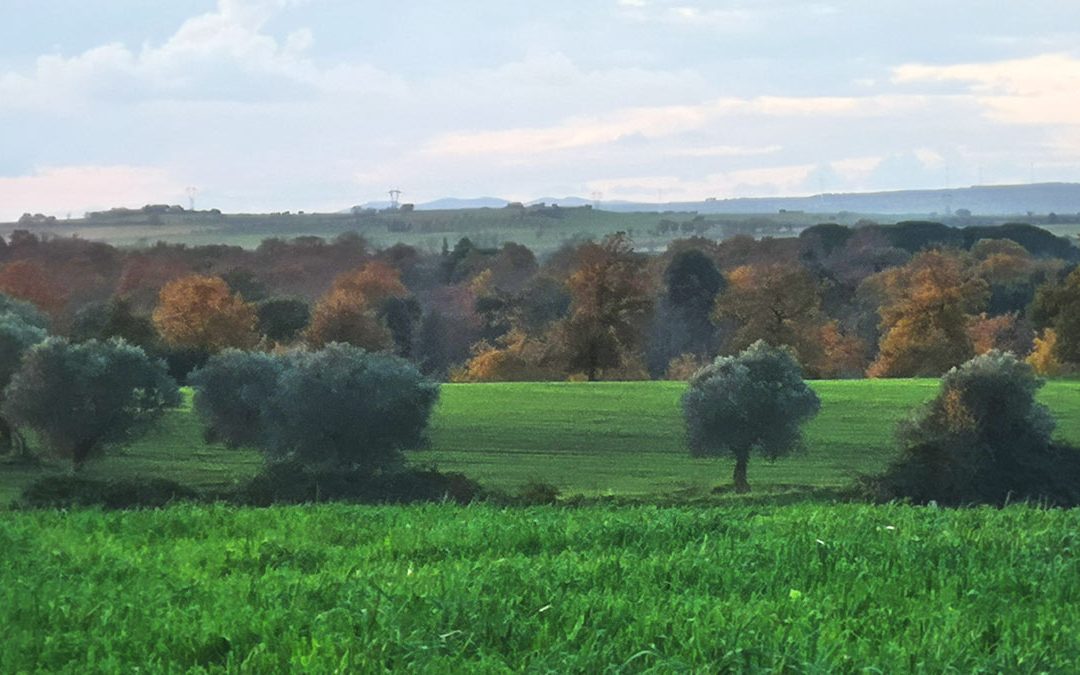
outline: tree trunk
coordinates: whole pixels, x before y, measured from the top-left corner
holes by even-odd
[[[75,473],[80,472],[86,461],[89,457],[94,445],[93,441],[84,441],[76,444],[73,449],[72,456],[72,466]]]
[[[748,455],[737,455],[733,475],[733,479],[735,492],[741,494],[750,492],[751,489],[747,479]]]

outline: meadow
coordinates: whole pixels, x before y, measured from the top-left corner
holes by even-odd
[[[691,459],[685,446],[678,400],[685,385],[677,382],[513,383],[444,385],[432,423],[430,448],[409,454],[415,464],[433,464],[444,471],[459,471],[491,487],[511,491],[532,480],[552,484],[565,496],[616,497],[655,502],[679,502],[730,497],[723,491],[730,485],[732,463],[726,459]],[[938,381],[929,380],[860,380],[811,382],[823,401],[820,414],[806,426],[806,450],[775,462],[752,459],[748,476],[758,495],[828,496],[849,484],[857,475],[879,471],[895,456],[894,426],[936,393]],[[202,427],[191,409],[189,391],[183,408],[168,413],[159,428],[129,446],[115,448],[110,455],[86,467],[87,475],[105,477],[163,476],[197,488],[221,489],[245,480],[258,470],[262,458],[252,450],[233,450],[203,441]],[[1059,439],[1080,444],[1080,381],[1050,381],[1038,394],[1057,416]],[[0,465],[0,505],[9,504],[23,486],[44,472],[64,469]]]
[[[960,510],[890,506],[801,504],[790,506],[516,508],[439,505],[388,507],[329,505],[257,509],[194,505],[133,512],[11,512],[0,519],[0,672],[593,672],[1076,672],[1080,667],[1080,585],[1080,512],[1019,507]]]

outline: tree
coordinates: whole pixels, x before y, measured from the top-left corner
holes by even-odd
[[[535,381],[557,379],[558,372],[547,364],[549,357],[549,348],[544,342],[530,338],[522,330],[514,329],[497,340],[495,346],[483,340],[474,346],[472,358],[459,370],[453,373],[452,380],[458,382]]]
[[[258,330],[269,339],[279,343],[287,343],[296,339],[308,325],[311,315],[311,309],[305,301],[297,298],[273,298],[259,303],[257,307]]]
[[[36,263],[25,260],[19,260],[6,264],[0,271],[0,292],[21,300],[27,301],[51,316],[59,314],[66,302],[66,295],[64,290],[50,275],[46,270]]]
[[[233,445],[252,445],[261,449],[269,460],[295,460],[313,468],[344,468],[369,473],[392,468],[404,461],[400,451],[421,446],[438,393],[438,385],[424,378],[411,364],[397,357],[370,353],[354,346],[335,343],[315,352],[295,351],[277,355],[255,355],[229,351],[216,356],[194,377],[197,410],[207,427],[208,433]]]
[[[821,298],[817,282],[806,270],[796,265],[744,265],[730,272],[728,288],[717,298],[714,317],[717,323],[734,323],[735,330],[726,348],[733,352],[744,349],[755,342],[762,340],[774,346],[790,346],[799,362],[815,375],[819,375],[823,365],[824,354],[820,336],[826,320],[821,311]]]
[[[1031,315],[1037,327],[1053,329],[1056,339],[1054,346],[1054,354],[1058,360],[1065,364],[1074,365],[1080,364],[1080,268],[1076,268],[1061,281],[1048,283],[1038,288],[1031,309]]]
[[[588,243],[579,249],[576,268],[567,281],[571,296],[571,315],[561,323],[554,336],[566,352],[569,368],[585,373],[590,381],[596,380],[603,369],[618,369],[639,348],[642,338],[642,328],[651,304],[640,260],[634,254],[629,238],[623,233],[607,236],[600,244]]]
[[[1043,382],[1035,376],[1031,367],[1011,354],[993,350],[949,371],[942,379],[938,395],[910,421],[901,423],[898,434],[904,449],[902,457],[874,482],[886,498],[904,497],[920,502],[932,500],[947,504],[984,503],[1002,504],[1010,499],[1049,499],[1056,503],[1073,503],[1078,495],[1077,476],[1080,454],[1075,449],[1055,448],[1051,440],[1055,422],[1048,408],[1034,398]]]
[[[378,314],[384,304],[396,298],[405,298],[409,293],[400,280],[399,272],[388,264],[375,260],[361,269],[341,275],[335,280],[331,288],[315,306],[306,336],[311,345],[319,347],[335,342],[347,343],[372,351],[379,351],[387,349],[394,345],[394,335]]]
[[[268,416],[272,411],[269,403],[275,394],[283,371],[287,364],[287,358],[282,355],[227,349],[213,356],[190,376],[189,383],[195,390],[194,410],[204,423],[206,440],[219,441],[230,447],[265,447],[268,443],[269,428],[274,422]]]
[[[974,356],[974,348],[968,333],[968,325],[974,314],[981,309],[987,298],[987,282],[976,276],[961,257],[935,250],[917,254],[905,265],[885,271],[867,281],[876,285],[883,300],[880,310],[882,334],[878,357],[868,370],[870,377],[905,377],[938,375]]]
[[[699,249],[689,248],[676,252],[664,272],[666,290],[654,314],[650,331],[647,356],[651,373],[662,374],[673,358],[683,355],[713,356],[717,351],[716,328],[710,319],[716,297],[724,288],[726,281],[711,258]]]
[[[142,349],[120,341],[72,343],[63,338],[50,338],[29,350],[6,390],[2,412],[16,427],[33,429],[54,455],[71,460],[76,470],[111,443],[127,440],[142,432],[168,408],[179,405],[180,397],[176,383],[167,375],[164,363],[150,359]]]
[[[5,305],[18,307],[17,303],[6,296],[0,295],[0,406],[3,401],[3,392],[20,366],[25,353],[34,345],[43,341],[48,335],[42,327],[26,322],[22,315],[12,311],[1,311]],[[0,413],[0,447],[6,450],[23,448],[22,440],[5,417]],[[30,307],[31,312],[37,312]]]
[[[801,443],[801,425],[817,413],[820,406],[819,399],[803,380],[799,365],[788,351],[758,341],[736,356],[720,357],[693,377],[681,400],[691,454],[695,456],[732,455],[735,459],[733,481],[737,492],[747,492],[750,488],[747,478],[747,467],[752,451],[774,459],[789,453]]]
[[[154,324],[166,343],[174,347],[201,349],[213,353],[229,347],[250,348],[257,343],[255,308],[238,295],[231,292],[227,284],[219,277],[191,275],[167,283],[161,290],[158,305],[153,314]]]

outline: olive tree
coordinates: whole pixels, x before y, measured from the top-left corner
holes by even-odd
[[[179,405],[180,399],[176,383],[168,376],[163,362],[149,358],[142,349],[120,341],[99,342],[95,340],[74,344],[63,338],[49,338],[29,350],[6,390],[2,410],[4,417],[16,426],[34,430],[53,455],[71,460],[76,470],[111,443],[125,441],[141,433],[168,408]]]
[[[210,434],[232,444],[258,447],[269,460],[296,460],[310,467],[355,469],[369,474],[396,466],[404,459],[400,451],[421,446],[438,393],[438,385],[422,376],[414,366],[402,359],[384,354],[370,353],[355,346],[333,343],[318,351],[296,351],[273,355],[226,352],[212,358],[192,379],[196,392],[196,408]]]
[[[277,389],[286,360],[284,356],[230,349],[211,357],[206,364],[188,378],[195,391],[193,407],[205,426],[205,436],[208,441],[219,441],[230,447],[263,447],[267,442],[267,431],[271,423],[269,403]]]
[[[691,454],[695,456],[732,456],[735,460],[733,480],[736,492],[748,492],[747,468],[751,453],[758,453],[772,460],[786,454],[801,445],[801,425],[816,414],[820,406],[818,397],[804,382],[799,365],[788,351],[758,341],[736,356],[720,357],[694,375],[681,400]]]
[[[3,399],[3,391],[20,366],[24,354],[34,345],[41,342],[48,336],[42,325],[27,322],[25,318],[30,318],[32,322],[36,317],[18,312],[4,312],[4,301],[0,298],[0,404]],[[15,432],[4,416],[0,413],[0,448],[5,449],[24,450],[21,436]],[[37,312],[31,306],[30,311]]]

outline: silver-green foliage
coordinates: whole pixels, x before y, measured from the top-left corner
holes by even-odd
[[[195,405],[210,434],[232,444],[258,447],[271,459],[294,458],[309,466],[350,467],[369,472],[399,464],[402,458],[401,451],[422,445],[439,389],[438,384],[423,377],[415,367],[401,358],[368,352],[354,346],[334,343],[318,351],[292,351],[278,356],[230,351],[214,357],[193,378]]]
[[[818,397],[804,382],[799,365],[786,351],[758,341],[736,356],[720,357],[697,373],[692,379],[682,401],[691,452],[698,456],[721,455],[739,455],[757,451],[769,458],[776,458],[793,450],[801,441],[801,424],[818,412],[820,405]]]
[[[54,455],[71,460],[77,467],[111,443],[128,440],[142,432],[168,408],[179,405],[180,397],[176,383],[168,376],[164,362],[149,358],[141,348],[120,341],[71,343],[65,339],[53,337],[29,349],[6,390],[2,409],[4,417],[18,427],[33,429]]]

